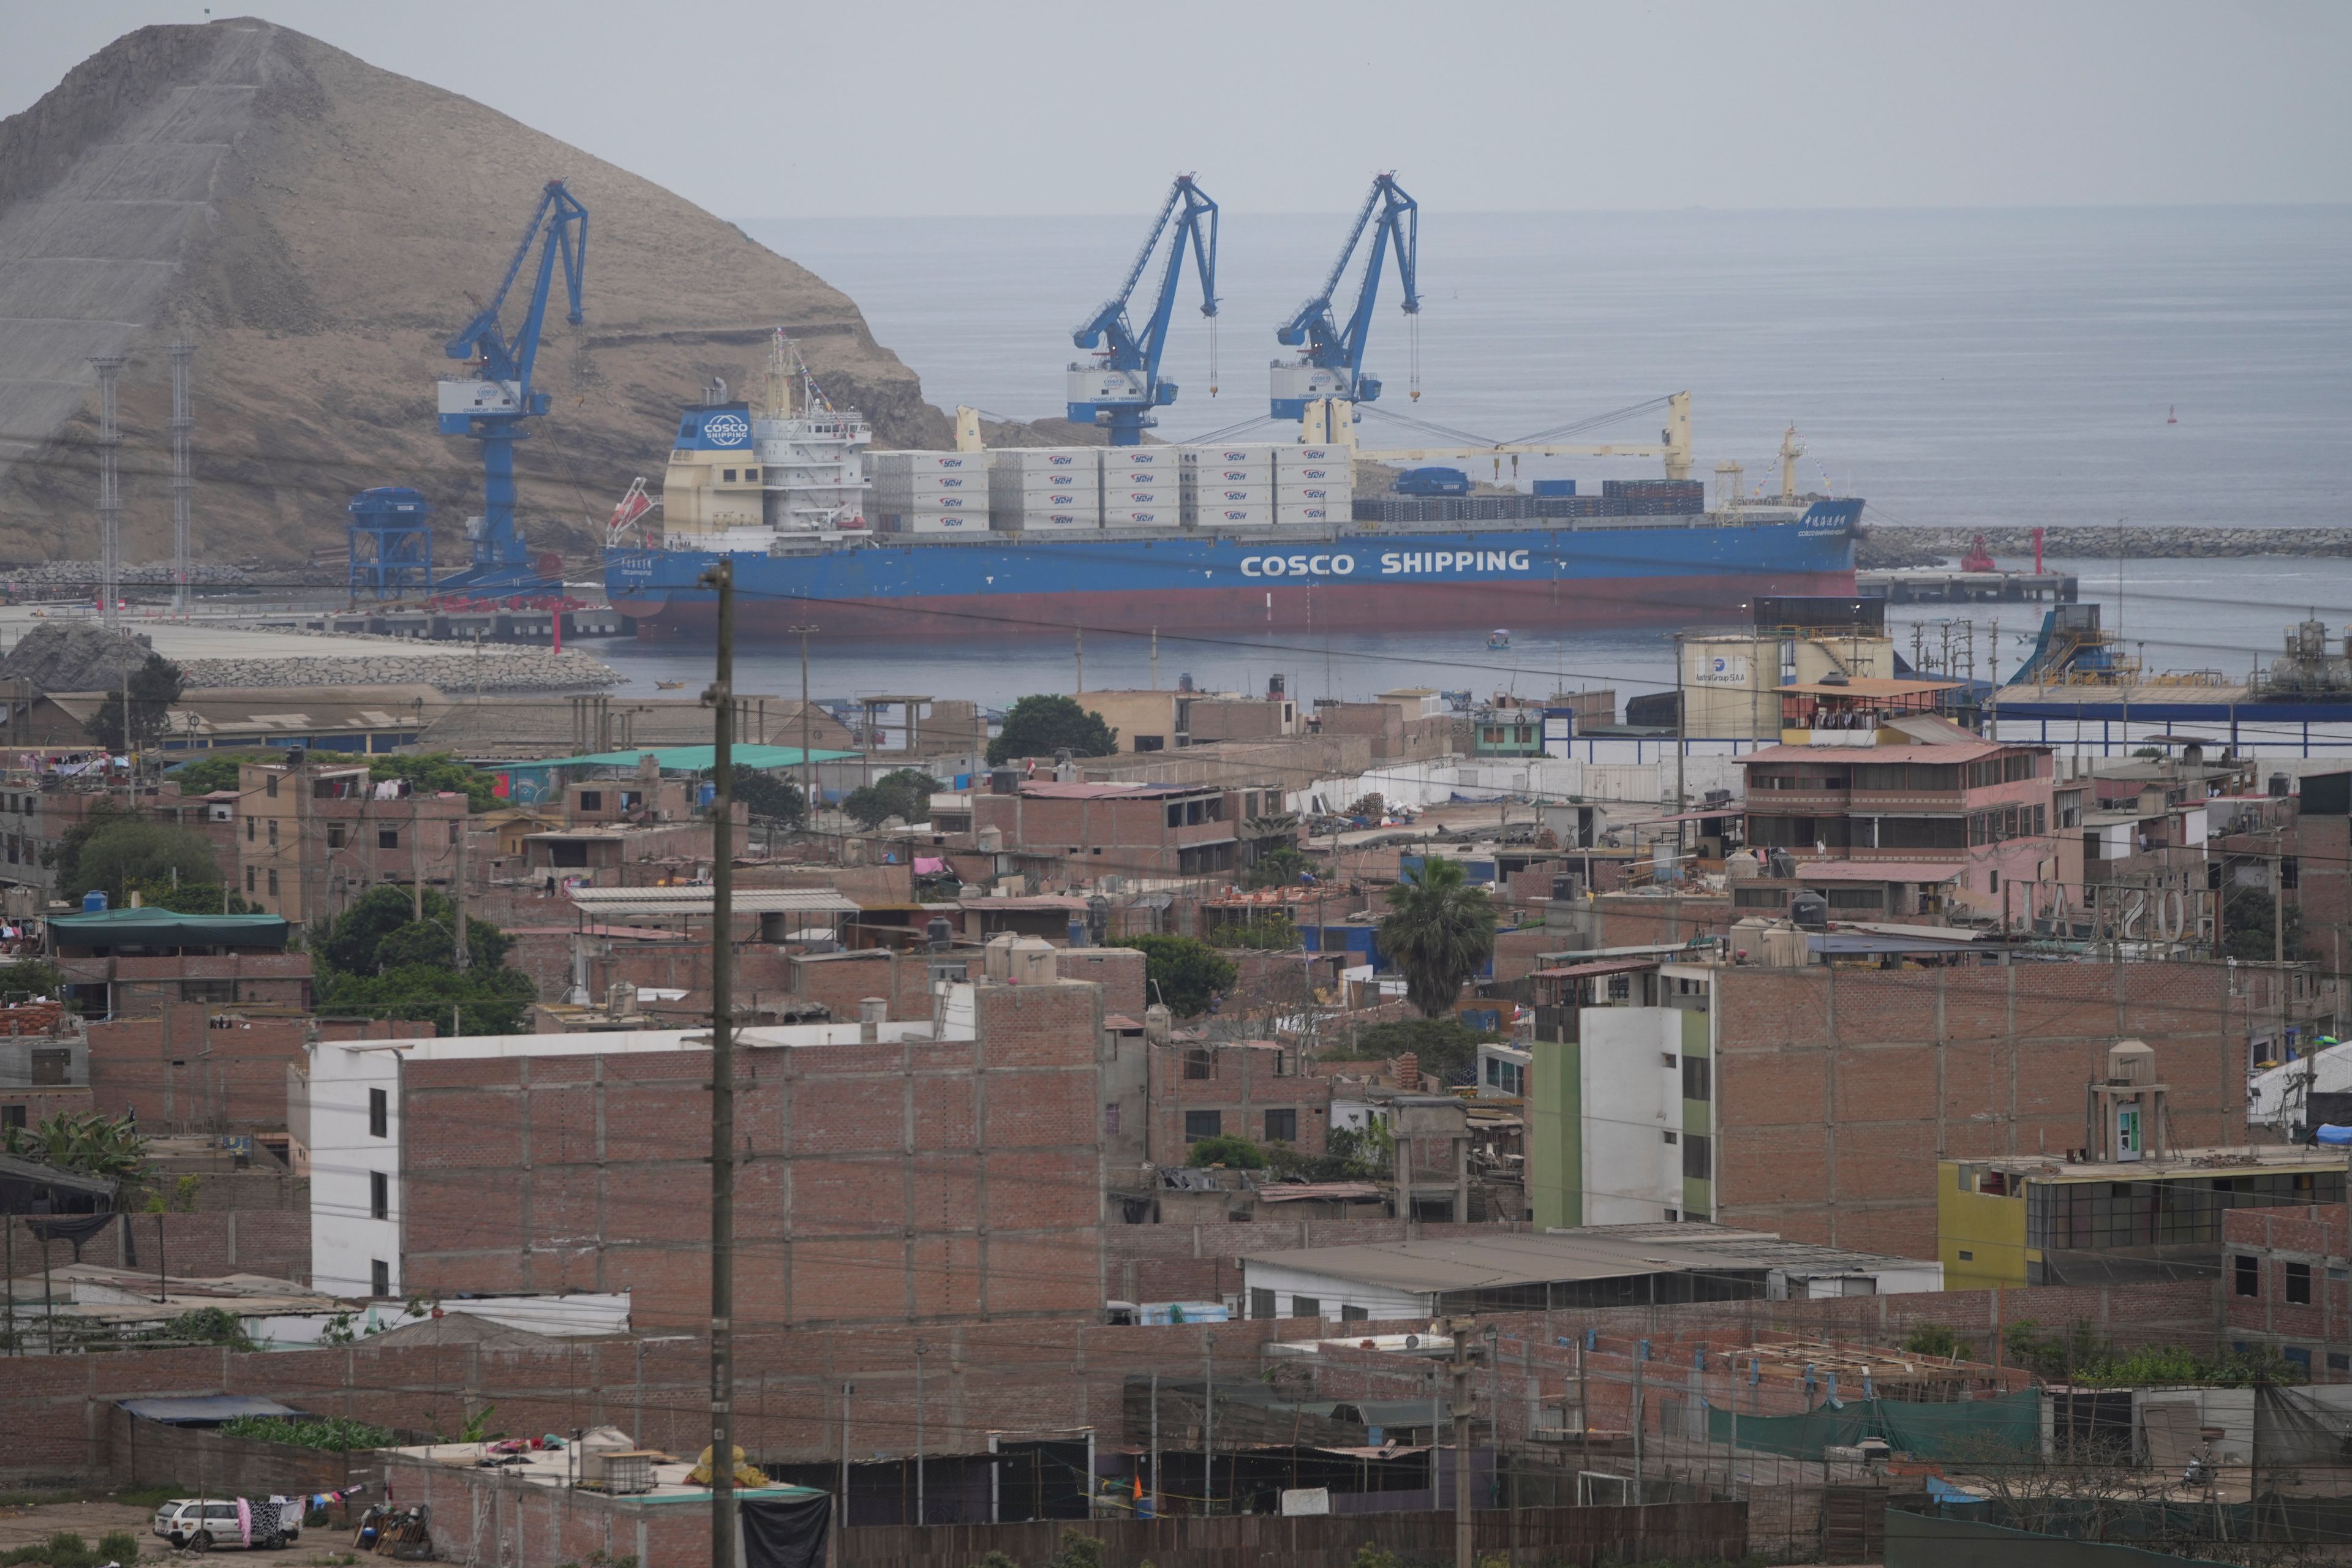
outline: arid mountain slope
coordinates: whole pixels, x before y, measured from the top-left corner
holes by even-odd
[[[657,479],[675,412],[715,375],[751,389],[776,325],[793,331],[835,400],[864,409],[883,445],[945,444],[949,425],[843,293],[678,196],[466,99],[389,72],[303,35],[253,19],[140,29],[79,65],[34,107],[0,123],[0,562],[95,555],[95,379],[89,355],[125,353],[121,400],[126,558],[169,554],[167,342],[183,332],[194,343],[194,536],[200,559],[293,562],[341,541],[344,502],[370,484],[413,483],[436,501],[442,559],[457,558],[463,518],[479,510],[478,447],[435,432],[435,380],[459,369],[441,345],[496,285],[544,182],[562,176],[591,211],[584,327],[572,328],[553,307],[537,374],[556,405],[519,451],[524,517],[535,545],[585,545],[635,474]]]

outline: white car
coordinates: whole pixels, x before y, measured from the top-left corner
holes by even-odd
[[[214,1548],[274,1548],[299,1539],[299,1500],[285,1505],[289,1514],[279,1534],[270,1537],[253,1536],[240,1516],[240,1506],[236,1499],[174,1499],[163,1503],[153,1517],[151,1532],[177,1548],[206,1552]]]

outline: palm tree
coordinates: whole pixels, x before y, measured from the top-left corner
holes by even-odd
[[[1380,946],[1391,963],[1406,979],[1408,1000],[1426,1017],[1437,1017],[1451,1007],[1462,985],[1488,960],[1494,951],[1496,913],[1485,890],[1470,885],[1460,863],[1432,856],[1387,892],[1390,910],[1379,927]]]

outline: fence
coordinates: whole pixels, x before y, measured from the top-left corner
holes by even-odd
[[[839,1568],[968,1568],[993,1550],[1024,1564],[1042,1562],[1055,1552],[1066,1529],[1091,1536],[1102,1542],[1104,1568],[1223,1568],[1238,1563],[1281,1563],[1284,1568],[1352,1568],[1359,1549],[1369,1542],[1406,1560],[1452,1561],[1454,1523],[1451,1511],[1358,1516],[1280,1517],[1262,1515],[1063,1523],[858,1528],[842,1532]],[[1569,1507],[1483,1511],[1475,1515],[1475,1552],[1480,1558],[1498,1557],[1518,1568],[1616,1561],[1738,1561],[1748,1552],[1745,1504],[1719,1502],[1617,1507]]]

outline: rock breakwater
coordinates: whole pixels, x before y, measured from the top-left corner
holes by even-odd
[[[188,689],[428,684],[449,694],[501,693],[583,689],[616,684],[625,679],[609,666],[583,652],[511,648],[493,654],[330,654],[179,660]]]
[[[2124,527],[2054,527],[2044,530],[2043,552],[2046,558],[2080,560],[2126,558],[2352,557],[2352,530],[2335,528]],[[2008,570],[2031,570],[2033,547],[2032,531],[2030,527],[1962,528],[1916,528],[1879,525],[1871,528],[1857,549],[1857,567],[1870,571],[1939,565],[1964,555],[1979,534],[2000,565]]]

